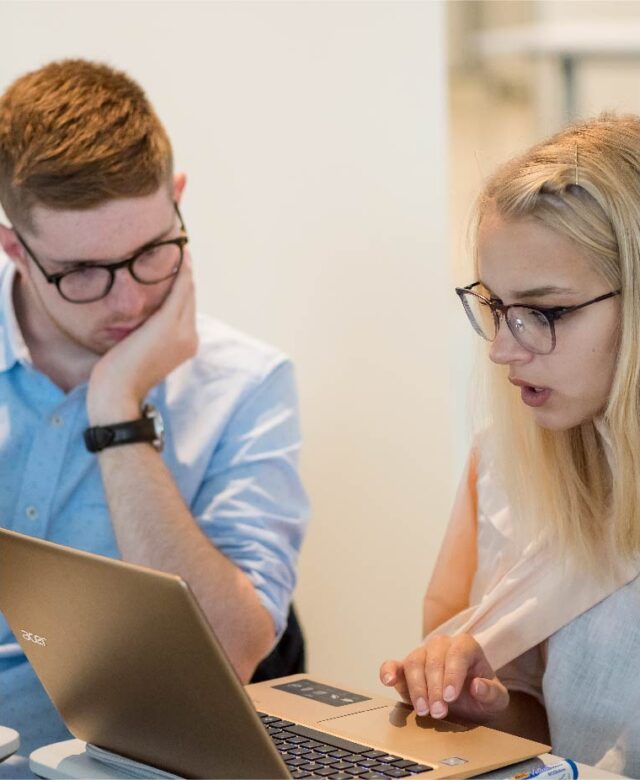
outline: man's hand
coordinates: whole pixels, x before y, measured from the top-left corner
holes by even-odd
[[[89,420],[92,425],[108,424],[115,421],[138,418],[143,401],[150,389],[159,383],[173,370],[196,353],[198,343],[195,325],[195,298],[190,256],[187,251],[182,266],[164,302],[141,326],[112,348],[97,362],[92,371],[88,388],[87,405]]]
[[[385,660],[380,669],[380,679],[386,686],[394,686],[403,699],[411,703],[419,716],[430,714],[435,718],[445,718],[448,713],[478,722],[488,722],[499,713],[506,709],[509,703],[509,692],[496,676],[477,641],[469,633],[453,637],[438,635],[414,650],[403,661]]]

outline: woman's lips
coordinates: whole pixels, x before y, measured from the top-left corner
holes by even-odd
[[[537,386],[531,385],[522,380],[511,378],[508,380],[513,384],[521,389],[521,397],[523,402],[530,407],[540,407],[547,401],[551,394],[551,389]]]
[[[521,386],[521,397],[523,402],[530,407],[540,407],[547,401],[552,391],[547,388],[540,388],[540,389],[529,386]]]

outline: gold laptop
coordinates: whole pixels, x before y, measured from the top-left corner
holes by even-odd
[[[0,529],[0,608],[69,730],[78,738],[103,749],[186,778],[287,778],[318,777],[333,780],[468,777],[548,751],[548,746],[476,725],[462,725],[416,716],[412,708],[388,698],[317,679],[314,675],[298,675],[242,687],[188,586],[178,577]]]

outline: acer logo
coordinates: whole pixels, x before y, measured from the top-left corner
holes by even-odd
[[[46,646],[46,638],[25,630],[21,630],[22,636],[24,640],[28,641],[41,646]]]

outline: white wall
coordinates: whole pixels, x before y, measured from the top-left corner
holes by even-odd
[[[439,2],[0,2],[0,89],[18,75],[56,57],[83,56],[104,60],[130,72],[146,89],[173,138],[178,166],[190,175],[184,210],[192,242],[201,308],[286,349],[297,362],[305,433],[304,472],[313,504],[313,523],[302,559],[298,603],[307,632],[312,670],[361,686],[375,686],[378,663],[387,655],[404,653],[419,640],[420,602],[447,515],[454,481],[451,439],[452,401],[449,324],[454,305],[447,256],[444,6]]]

